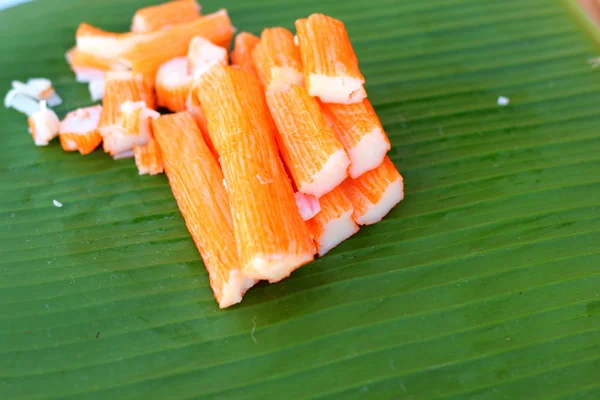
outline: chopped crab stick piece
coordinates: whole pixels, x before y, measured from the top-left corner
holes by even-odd
[[[118,33],[108,32],[86,23],[81,23],[76,32],[76,47],[78,51],[92,55],[102,59],[109,60],[117,57],[122,53],[134,46],[139,42],[146,40],[146,35],[128,32],[129,33]]]
[[[150,133],[147,145],[137,146],[133,148],[136,165],[138,169],[139,175],[156,175],[163,172],[163,161],[156,141],[151,133]]]
[[[228,49],[233,36],[234,30],[226,10],[222,10],[196,19],[187,23],[177,24],[163,30],[149,34],[146,40],[138,43],[119,56],[118,68],[127,68],[137,73],[142,73],[148,79],[153,81],[158,68],[165,62],[175,57],[187,55],[189,45],[193,37],[202,36],[217,45]]]
[[[349,173],[352,178],[356,178],[368,171],[376,168],[382,163],[386,153],[390,150],[391,146],[388,138],[372,106],[368,99],[364,99],[362,102],[349,105],[322,103],[322,108],[334,127],[350,158],[351,162]]]
[[[214,44],[210,41],[200,36],[195,36],[190,43],[188,53],[188,59],[193,78],[197,79],[215,64],[227,65],[228,61],[228,54],[227,49]]]
[[[225,308],[240,302],[246,290],[255,285],[255,280],[243,274],[238,254],[227,193],[223,184],[224,176],[214,156],[204,142],[192,116],[186,111],[178,114],[164,115],[153,121],[153,130],[163,158],[164,166],[172,191],[191,235],[199,251],[209,275],[211,286],[220,308]]]
[[[191,87],[191,76],[188,71],[189,65],[187,57],[176,57],[161,65],[157,73],[155,87],[156,91],[157,105],[168,109],[175,112],[185,111],[187,98]]]
[[[272,91],[287,90],[291,84],[303,86],[304,82],[302,63],[298,47],[294,44],[293,35],[289,30],[279,27],[264,29],[258,44],[255,48],[252,53],[253,64],[263,85],[267,91]]]
[[[297,206],[300,214],[304,221],[307,221],[311,219],[320,212],[321,209],[319,199],[311,195],[307,195],[300,192],[295,192],[294,194]]]
[[[351,104],[362,101],[367,95],[363,85],[365,80],[358,67],[358,61],[349,39],[345,26],[341,21],[321,14],[313,14],[307,19],[300,19],[296,21],[297,36],[304,70],[306,86],[310,95],[318,97],[325,103]]]
[[[65,57],[72,70],[75,74],[77,82],[89,82],[95,80],[103,80],[106,72],[110,69],[113,61],[104,57],[100,57],[93,54],[85,53],[74,47],[65,54]]]
[[[46,102],[42,100],[39,105],[39,110],[28,117],[29,130],[37,146],[46,146],[54,138],[58,135],[60,124],[60,120],[54,112],[46,106]]]
[[[183,23],[192,21],[200,16],[200,5],[194,0],[179,0],[177,1],[171,1],[161,4],[140,9],[135,13],[132,21],[131,30],[133,32],[143,33],[157,31],[168,27],[175,24]]]
[[[83,155],[91,153],[101,143],[102,139],[98,129],[98,126],[102,109],[101,105],[77,109],[67,114],[64,119],[60,124],[59,137],[63,150],[68,151],[78,151]]]
[[[353,219],[353,205],[340,187],[338,187],[320,198],[321,210],[315,217],[308,221],[308,226],[318,247],[318,252],[319,256],[323,256],[333,248],[356,233],[360,229]]]
[[[151,120],[160,117],[159,113],[146,107],[143,101],[136,102],[126,101],[121,105],[120,112],[119,123],[114,127],[110,129],[101,129],[100,132],[103,138],[104,144],[104,149],[114,157],[123,158],[124,153],[128,154],[136,146],[146,145],[150,139],[151,131]]]
[[[253,66],[252,57],[252,52],[260,40],[257,36],[247,32],[241,32],[235,37],[234,48],[231,54],[231,63],[244,69],[251,71],[255,71]]]
[[[148,89],[140,76],[135,76],[131,73],[127,72],[108,72],[105,84],[102,113],[100,118],[99,127],[101,133],[104,137],[104,132],[109,132],[113,129],[118,129],[119,119],[122,104],[128,101],[134,102],[145,101],[149,108],[153,108],[152,91]]]
[[[62,100],[56,93],[50,80],[45,78],[32,78],[25,83],[18,81],[12,81],[12,90],[21,93],[38,100],[45,100],[50,107],[54,107],[62,104]]]
[[[382,164],[377,168],[366,173],[355,179],[350,178],[343,182],[341,187],[352,203],[354,208],[353,217],[356,223],[360,225],[368,225],[376,223],[382,220],[384,216],[388,214],[390,210],[404,198],[404,190],[403,179],[390,159],[386,156]]]
[[[274,137],[274,125],[269,115],[262,88],[255,74],[238,68],[215,66],[201,78],[201,89],[197,92],[208,123],[209,131],[218,153],[226,182],[241,266],[246,275],[256,279],[266,279],[274,283],[290,275],[292,271],[313,260],[316,250],[307,227],[299,214],[292,187],[279,156]]]
[[[337,187],[347,176],[347,170],[350,164],[350,160],[341,142],[336,136],[334,129],[323,113],[316,99],[310,97],[305,88],[298,86],[291,86],[288,91],[276,92],[267,92],[266,96],[270,111],[277,127],[279,148],[288,169],[299,192],[312,195],[318,198]]]

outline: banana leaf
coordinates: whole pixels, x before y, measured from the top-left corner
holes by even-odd
[[[320,11],[345,21],[367,82],[368,94],[392,141],[391,158],[405,178],[406,199],[380,223],[366,228],[324,257],[304,267],[277,285],[258,284],[238,306],[222,311],[215,304],[203,265],[173,198],[165,176],[140,177],[132,160],[114,161],[99,150],[86,157],[63,152],[56,141],[44,148],[34,147],[22,114],[0,110],[0,399],[338,399],[599,399],[600,395],[600,75],[587,61],[599,56],[597,36],[582,19],[573,18],[574,1],[542,0],[437,0],[257,1],[207,0],[202,2],[206,13],[226,6],[237,29],[259,33],[266,25],[292,28],[295,19]],[[62,55],[74,43],[74,32],[80,20],[114,31],[126,31],[135,9],[158,1],[130,0],[36,0],[0,12],[0,90],[7,92],[11,80],[42,76],[52,79],[64,102],[56,111],[60,115],[90,103],[86,85],[77,84]],[[496,104],[499,95],[511,99],[507,107]]]

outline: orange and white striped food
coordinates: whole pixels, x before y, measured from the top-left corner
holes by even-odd
[[[391,145],[377,115],[368,99],[364,99],[361,103],[346,105],[327,103],[322,103],[323,110],[333,125],[351,160],[349,173],[352,178],[356,178],[364,173],[377,167],[382,163],[386,153],[390,150]]]
[[[147,144],[150,139],[151,133],[151,120],[160,117],[159,113],[151,109],[147,108],[144,101],[133,102],[131,101],[125,101],[120,108],[119,121],[117,125],[111,129],[101,129],[100,132],[103,138],[105,150],[117,159],[134,156],[133,148],[136,146],[142,146]]]
[[[364,174],[356,179],[348,178],[341,186],[345,193],[351,201],[354,208],[353,217],[356,223],[360,225],[369,225],[379,222],[397,204],[404,198],[404,190],[403,179],[390,159],[386,156],[383,162],[379,167]]]
[[[314,259],[316,250],[305,222],[301,218],[297,208],[292,187],[279,157],[274,137],[274,127],[265,102],[262,88],[255,74],[238,68],[215,66],[201,78],[201,89],[197,92],[208,123],[209,130],[223,169],[242,269],[246,275],[256,279],[266,279],[274,283],[288,276],[292,271]]]
[[[103,60],[112,66],[113,60],[139,43],[147,39],[145,35],[130,32],[124,33],[117,33],[105,31],[86,23],[81,23],[76,32],[76,51],[86,55],[91,62],[92,57],[95,57],[94,61]]]
[[[321,211],[313,218],[307,222],[309,228],[317,245],[319,256],[323,256],[333,248],[356,233],[360,229],[353,219],[353,205],[340,187],[338,187],[320,198]]]
[[[219,306],[225,308],[240,302],[244,293],[256,282],[243,274],[238,254],[227,193],[223,185],[223,174],[215,158],[206,145],[191,115],[187,112],[161,116],[153,122],[154,133],[163,157],[165,170],[174,196],[185,220],[188,229],[201,255],[210,278],[210,283]]]
[[[104,150],[116,159],[133,156],[133,146],[146,144],[148,139],[148,118],[156,117],[157,113],[151,109],[154,107],[153,93],[140,76],[135,76],[129,72],[108,72],[107,76],[103,106],[99,124],[99,130],[102,137]]]
[[[305,88],[298,86],[291,86],[288,91],[272,92],[267,92],[266,97],[269,108],[278,130],[279,149],[298,190],[303,193],[312,195],[318,198],[337,187],[348,176],[347,171],[350,164],[350,160],[341,142],[336,136],[334,129],[323,113],[316,99],[310,97]]]
[[[186,56],[191,39],[196,36],[202,36],[217,45],[228,49],[233,36],[234,30],[226,10],[220,11],[198,18],[190,22],[175,25],[163,30],[147,34],[137,34],[145,36],[144,40],[131,47],[126,51],[120,54],[119,61],[117,68],[127,68],[136,73],[142,73],[149,80],[154,81],[157,70],[163,63],[175,57]]]
[[[54,138],[58,135],[60,125],[60,121],[54,111],[47,107],[46,103],[43,99],[39,105],[39,110],[28,117],[29,130],[34,140],[34,143],[38,146],[46,146]]]
[[[232,65],[238,66],[241,68],[251,71],[255,71],[253,66],[252,57],[252,52],[260,40],[257,36],[247,32],[242,32],[236,35],[234,45],[234,50],[232,51],[230,56]]]
[[[224,47],[218,46],[201,36],[196,36],[191,41],[189,46],[188,55],[189,66],[192,73],[193,79],[197,79],[206,72],[214,65],[219,64],[224,65],[228,65],[228,52]]]
[[[150,133],[147,144],[139,146],[135,145],[133,149],[134,153],[135,162],[138,169],[139,175],[156,175],[163,172],[163,162],[158,145],[151,131]]]
[[[101,142],[102,138],[98,130],[98,126],[102,110],[102,106],[98,105],[78,109],[68,113],[60,124],[59,137],[63,150],[68,151],[78,151],[83,155],[88,154],[95,150]]]
[[[136,76],[129,72],[122,71],[116,72],[107,72],[105,87],[105,94],[103,100],[103,106],[99,125],[100,131],[107,131],[119,124],[119,120],[121,109],[121,105],[127,101],[135,102],[144,101],[149,108],[154,108],[154,103],[152,90],[146,85],[141,76]]]
[[[311,219],[320,212],[321,209],[319,199],[311,195],[307,195],[303,193],[299,192],[295,192],[294,194],[298,210],[300,214],[304,221],[307,221]]]
[[[298,43],[304,68],[306,86],[310,95],[318,97],[325,103],[351,104],[362,101],[367,96],[364,86],[365,80],[358,67],[358,61],[349,39],[345,26],[342,21],[320,14],[312,14],[309,18],[296,20],[296,24]]]
[[[304,78],[301,58],[298,48],[294,43],[293,34],[287,29],[280,27],[264,29],[261,35],[260,40],[252,52],[253,65],[263,85],[267,91],[275,91],[286,90],[291,85],[304,85]]]
[[[176,1],[169,1],[165,3],[153,6],[149,6],[138,10],[134,15],[131,27],[131,31],[141,33],[152,32],[167,28],[172,25],[182,23],[189,22],[200,17],[200,5],[194,0],[178,0]]]
[[[104,94],[104,83],[106,71],[110,69],[111,60],[80,52],[77,48],[73,48],[65,54],[66,59],[75,75],[76,81],[88,83],[88,87],[92,101],[102,100]]]
[[[185,111],[187,98],[191,87],[191,75],[189,72],[189,63],[187,57],[176,57],[161,65],[157,73],[155,86],[156,92],[157,105],[168,109],[175,112]]]
[[[112,60],[92,54],[86,53],[81,51],[75,47],[72,47],[65,55],[65,57],[72,70],[75,74],[77,82],[89,82],[93,80],[103,80],[106,72],[110,69],[113,62]]]

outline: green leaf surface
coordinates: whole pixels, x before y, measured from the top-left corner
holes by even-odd
[[[599,399],[600,390],[600,75],[586,61],[599,55],[596,42],[558,0],[441,0],[251,1],[203,1],[206,13],[226,6],[237,29],[258,33],[266,26],[281,25],[292,28],[294,20],[314,12],[325,12],[345,21],[365,75],[370,98],[393,143],[390,156],[406,179],[406,198],[383,222],[362,230],[326,256],[296,271],[290,279],[275,285],[260,284],[248,293],[242,304],[222,312],[216,307],[200,257],[188,234],[165,177],[139,177],[132,160],[114,161],[99,150],[87,157],[64,153],[56,141],[44,149],[33,146],[24,117],[11,110],[0,110],[0,399],[339,399]],[[40,76],[51,78],[65,103],[56,109],[59,114],[90,103],[86,85],[76,83],[62,55],[73,44],[75,27],[83,20],[109,30],[127,31],[132,13],[148,1],[39,0],[0,12],[0,89],[7,92],[11,80]],[[501,95],[511,98],[509,106],[499,107],[495,100]],[[53,198],[65,205],[53,207]]]

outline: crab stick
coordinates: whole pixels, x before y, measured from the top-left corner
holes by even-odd
[[[297,208],[292,187],[279,157],[274,137],[274,126],[269,114],[262,88],[255,74],[239,68],[216,66],[201,78],[202,89],[197,92],[208,123],[209,132],[219,156],[227,187],[228,196],[233,218],[233,223],[242,269],[246,275],[256,279],[265,279],[276,282],[290,275],[292,271],[313,260],[316,251],[306,224],[302,219]]]
[[[157,73],[155,87],[156,91],[157,105],[168,109],[175,112],[184,111],[186,108],[186,103],[191,84],[191,76],[189,73],[189,63],[187,57],[176,57],[161,65]]]
[[[149,6],[138,10],[134,15],[132,20],[131,31],[143,33],[157,31],[168,27],[175,24],[189,22],[199,17],[201,8],[195,0],[176,0],[153,6]]]
[[[147,118],[148,111],[153,105],[152,93],[141,78],[128,72],[108,72],[107,77],[102,111],[98,127],[103,140],[104,150],[109,153],[114,157],[125,151],[131,152],[134,144],[141,145],[147,143],[147,135],[143,135],[139,138],[126,131],[128,130],[122,123],[130,121],[126,118],[123,122],[122,114],[128,115],[129,110],[135,114],[142,104],[146,110],[143,117]],[[129,105],[122,108],[127,103]],[[152,106],[148,107],[149,102]]]
[[[358,67],[358,61],[349,39],[344,24],[339,20],[320,14],[312,14],[309,18],[296,20],[296,24],[298,43],[304,68],[306,86],[310,95],[318,97],[325,103],[351,104],[362,101],[367,95],[363,85],[365,80]]]
[[[307,221],[311,219],[320,212],[321,209],[319,199],[313,196],[304,194],[300,192],[295,192],[294,194],[297,206],[300,214],[304,221]]]
[[[310,97],[305,88],[298,86],[291,86],[288,91],[274,92],[267,92],[266,97],[269,108],[279,132],[277,137],[281,154],[298,190],[303,193],[312,195],[318,198],[337,187],[347,176],[347,170],[350,164],[350,160],[341,142],[336,136],[334,129],[323,113],[316,99]]]
[[[77,82],[89,82],[95,80],[103,80],[106,72],[111,68],[113,61],[110,59],[92,54],[83,52],[75,47],[65,53],[65,57],[72,70],[75,74]]]
[[[228,61],[228,53],[226,48],[214,44],[210,41],[200,36],[196,36],[191,40],[188,51],[188,57],[189,65],[193,78],[197,79],[215,64],[227,65]]]
[[[76,47],[79,52],[90,55],[88,57],[94,56],[98,59],[102,59],[110,64],[112,59],[116,58],[122,53],[130,49],[138,43],[147,39],[146,35],[128,32],[129,33],[117,33],[105,31],[86,23],[81,23],[76,32]]]
[[[149,80],[154,81],[157,70],[163,63],[175,57],[183,56],[187,54],[190,42],[194,36],[201,36],[209,40],[216,45],[228,48],[232,39],[234,30],[226,10],[223,10],[198,18],[190,22],[175,25],[163,30],[145,35],[146,39],[136,44],[120,55],[118,64],[115,68],[127,68],[136,73],[142,73]]]
[[[156,175],[163,172],[163,162],[158,145],[151,132],[146,145],[133,147],[135,162],[138,169],[139,175]]]
[[[390,159],[386,156],[382,164],[377,168],[366,173],[355,179],[350,178],[343,182],[341,186],[345,193],[351,201],[354,208],[353,217],[356,223],[360,225],[369,225],[378,222],[397,204],[404,198],[404,190],[403,179]]]
[[[240,302],[247,289],[254,285],[255,281],[243,274],[238,254],[227,193],[222,183],[224,178],[218,163],[204,142],[192,116],[187,112],[164,115],[153,121],[153,130],[163,158],[165,170],[173,193],[191,235],[201,255],[209,275],[210,283],[219,306],[225,308]]]
[[[317,245],[319,256],[323,256],[333,248],[356,233],[360,229],[353,219],[353,205],[340,187],[338,187],[320,198],[319,201],[321,210],[311,219],[307,223],[310,230]]]
[[[38,146],[46,146],[54,138],[58,135],[60,125],[60,121],[54,111],[47,107],[46,101],[42,100],[39,105],[39,110],[28,117],[29,130],[34,140],[34,143]]]
[[[59,137],[63,150],[68,151],[78,151],[83,155],[91,153],[101,143],[102,138],[98,130],[98,126],[102,110],[102,106],[99,105],[90,107],[82,108],[68,113],[60,124]]]
[[[234,49],[231,53],[231,63],[244,69],[255,72],[252,61],[252,52],[260,40],[257,36],[247,32],[240,32],[235,38],[234,45]]]
[[[273,91],[286,90],[291,85],[304,85],[304,80],[302,63],[299,51],[297,47],[294,43],[293,34],[287,29],[280,27],[264,29],[261,35],[260,40],[252,52],[252,58],[255,69],[263,85],[267,91]]]
[[[160,117],[159,113],[146,107],[145,101],[140,101],[137,102],[127,101],[121,105],[118,125],[113,129],[100,131],[104,141],[105,149],[115,158],[124,158],[127,153],[127,157],[134,156],[133,150],[135,146],[141,146],[145,145],[149,142],[151,134],[151,120]]]
[[[326,103],[322,103],[322,108],[334,127],[350,158],[351,162],[349,173],[352,178],[357,178],[364,173],[377,167],[382,163],[386,153],[390,150],[391,146],[388,138],[372,106],[368,99],[364,99],[360,103],[345,105]]]

